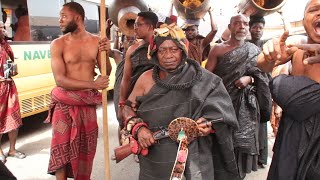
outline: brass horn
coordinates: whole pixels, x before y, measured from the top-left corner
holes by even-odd
[[[283,7],[287,0],[241,0],[239,4],[238,5],[238,11],[249,16],[253,15],[264,16],[271,14],[278,11]]]
[[[210,0],[173,0],[173,4],[179,16],[180,17],[185,20],[187,19],[191,20],[190,19],[194,20],[197,19],[202,19],[210,8]]]
[[[124,35],[129,36],[134,36],[134,23],[138,13],[142,11],[148,11],[148,8],[146,4],[143,0],[112,0],[110,3],[108,10],[108,14],[112,21],[120,30]]]

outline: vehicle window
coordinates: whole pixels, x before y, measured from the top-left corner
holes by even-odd
[[[85,22],[86,30],[91,33],[96,34],[100,33],[99,32],[99,14],[98,9],[99,9],[97,5],[89,2],[87,2],[80,0],[74,0],[74,2],[78,2],[79,3],[84,7],[85,11]]]
[[[5,24],[9,40],[16,41],[51,41],[56,38],[62,35],[62,33],[59,27],[59,13],[62,7],[65,2],[71,2],[67,0],[1,0],[0,6],[2,9],[3,19],[5,19]],[[73,0],[79,3],[85,8],[85,22],[86,30],[94,34],[99,34],[99,7],[97,3],[88,2],[83,0]]]
[[[29,15],[30,23],[30,31],[31,39],[34,41],[51,41],[56,38],[58,37],[62,34],[61,31],[59,27],[59,14],[60,10],[64,3],[64,0],[45,1],[33,0],[28,0]]]
[[[14,41],[50,41],[60,36],[61,32],[59,26],[59,12],[61,7],[64,3],[64,0],[56,0],[52,1],[46,0],[47,1],[33,0],[13,0],[15,1],[7,0],[1,0],[2,17],[6,28],[8,39]]]
[[[1,0],[1,8],[2,20],[5,24],[5,28],[7,32],[7,37],[9,40],[13,40],[17,33],[17,38],[23,39],[30,40],[30,31],[28,19],[28,18],[25,17],[28,16],[27,4],[26,0],[18,0],[14,1],[6,0]],[[18,20],[21,18],[21,21]],[[19,29],[18,27],[19,24]]]

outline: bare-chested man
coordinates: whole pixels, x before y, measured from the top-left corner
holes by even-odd
[[[79,4],[75,2],[71,2],[65,4],[60,12],[60,27],[64,35],[53,41],[51,45],[52,69],[57,87],[52,90],[52,102],[50,108],[50,112],[47,121],[52,123],[53,135],[51,145],[51,153],[48,172],[55,175],[58,180],[66,180],[68,176],[77,179],[90,179],[93,161],[96,150],[98,131],[96,112],[96,105],[101,103],[101,94],[96,90],[107,88],[109,81],[108,76],[100,76],[94,81],[95,74],[94,70],[97,63],[100,67],[101,61],[99,55],[99,48],[100,37],[91,34],[85,30],[84,21],[85,13],[83,7]],[[101,50],[109,49],[110,44],[105,40],[100,46]],[[110,62],[107,62],[108,75],[111,71]]]
[[[260,118],[263,119],[267,119],[270,117],[271,105],[271,97],[268,86],[269,79],[266,73],[261,72],[256,65],[256,61],[259,54],[260,50],[257,46],[249,42],[245,42],[245,39],[249,31],[249,19],[243,15],[237,15],[232,17],[228,26],[231,33],[231,37],[229,40],[214,46],[210,52],[206,66],[206,69],[221,77],[228,92],[232,100],[240,127],[240,130],[234,132],[235,146],[235,150],[237,157],[239,171],[242,178],[244,177],[246,173],[257,170],[257,160],[259,153],[258,135]]]
[[[290,48],[286,45],[289,32],[285,32],[280,39],[274,39],[269,41],[264,45],[263,52],[259,57],[258,62],[258,66],[265,71],[271,71],[275,65],[283,64],[289,60],[292,62],[292,75],[279,75],[271,81],[270,87],[274,101],[283,109],[283,114],[281,119],[275,144],[273,150],[274,152],[268,176],[268,180],[280,180],[284,179],[288,180],[305,179],[320,179],[319,168],[320,170],[320,117],[320,72],[319,55],[320,33],[319,29],[320,13],[320,0],[309,0],[306,6],[303,20],[303,24],[307,34],[307,42],[300,41],[300,45],[296,45]],[[318,61],[318,64],[312,64],[312,61]],[[302,49],[297,50],[297,47]]]
[[[138,17],[136,18],[134,26],[135,34],[137,39],[141,39],[142,40],[130,46],[127,51],[125,55],[125,62],[124,66],[123,75],[121,82],[119,98],[119,106],[118,115],[119,119],[122,119],[122,110],[125,101],[128,97],[133,88],[136,81],[141,74],[147,70],[152,68],[153,64],[148,58],[148,48],[150,39],[153,37],[153,31],[156,27],[158,20],[157,15],[152,12],[148,11],[146,12],[142,12],[138,13]],[[119,120],[120,126],[122,126],[122,122]],[[114,101],[116,102],[117,97]]]

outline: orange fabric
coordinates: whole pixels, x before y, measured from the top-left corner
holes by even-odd
[[[17,30],[14,37],[14,41],[29,41],[31,40],[30,31],[29,20],[29,16],[27,15],[23,15],[25,16],[21,16],[18,21],[18,25]]]
[[[201,64],[202,60],[202,53],[200,49],[201,43],[201,39],[197,39],[196,44],[193,44],[189,42],[188,55],[188,57],[195,60]]]

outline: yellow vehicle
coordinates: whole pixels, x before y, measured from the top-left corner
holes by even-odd
[[[10,43],[15,56],[15,63],[17,63],[19,74],[14,79],[16,85],[18,90],[21,113],[22,117],[26,117],[32,115],[48,110],[48,106],[50,102],[50,93],[55,84],[51,68],[50,44],[52,40],[60,36],[61,32],[59,26],[59,12],[63,4],[69,1],[63,0],[1,0],[0,6],[4,11],[1,12],[7,17],[4,20]],[[89,32],[99,34],[99,4],[83,0],[74,0],[80,3],[84,7],[86,14],[85,22],[86,28]],[[114,60],[110,58],[113,69],[110,81],[111,86],[108,89],[113,89],[114,76],[116,68]],[[30,22],[19,22],[20,18],[26,16],[25,20]],[[22,30],[23,34],[19,34]]]

